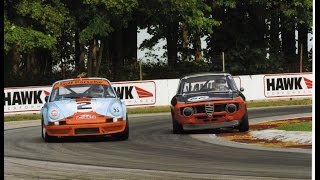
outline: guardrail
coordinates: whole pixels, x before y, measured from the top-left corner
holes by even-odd
[[[295,98],[305,98],[312,97],[312,89],[314,77],[312,73],[294,73],[290,74],[271,74],[255,75],[233,76],[238,88],[243,87],[244,89],[243,93],[246,97],[247,101],[258,100],[269,100]],[[120,98],[124,101],[128,108],[134,107],[155,106],[162,106],[169,105],[172,97],[175,95],[179,81],[179,79],[164,79],[162,80],[130,81],[122,82],[112,82],[114,89],[120,93]],[[39,113],[41,108],[44,104],[46,95],[49,95],[51,90],[51,86],[30,86],[28,87],[18,87],[4,88],[4,114]]]

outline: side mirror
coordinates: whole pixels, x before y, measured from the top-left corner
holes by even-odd
[[[48,102],[49,96],[45,96],[45,102]]]
[[[244,90],[244,88],[242,86],[240,89],[240,92],[243,92]]]

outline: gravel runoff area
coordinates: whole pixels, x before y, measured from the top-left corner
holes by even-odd
[[[267,129],[265,130],[253,131],[249,132],[251,136],[256,137],[254,138],[260,139],[275,140],[285,142],[294,142],[302,144],[312,144],[312,132],[298,131],[291,131],[279,130],[271,129]]]

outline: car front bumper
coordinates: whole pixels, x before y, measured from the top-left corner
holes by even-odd
[[[119,122],[106,123],[86,124],[82,124],[62,125],[49,125],[45,126],[46,131],[48,135],[53,136],[77,136],[98,135],[105,135],[123,132],[125,129],[127,121],[117,121]]]
[[[217,123],[213,123],[199,124],[183,124],[183,128],[186,130],[193,130],[210,129],[223,128],[230,127],[234,127],[239,125],[239,121],[237,120],[232,120],[234,121],[229,121]]]

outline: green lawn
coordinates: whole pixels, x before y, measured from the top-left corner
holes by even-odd
[[[282,100],[264,101],[257,101],[247,102],[247,106],[248,108],[257,107],[263,107],[280,106],[297,105],[311,105],[312,103],[312,99],[298,99],[294,100]]]
[[[303,122],[290,124],[276,128],[276,129],[290,131],[312,131],[312,121],[307,121],[309,122]]]
[[[247,102],[247,106],[248,108],[259,107],[265,107],[280,106],[299,105],[311,105],[313,100],[309,99],[299,99],[297,100],[287,100],[267,101],[257,101]],[[132,108],[128,108],[128,114],[150,113],[169,112],[170,112],[170,106],[158,106],[156,107],[146,107]],[[33,120],[40,119],[40,115],[38,114],[23,114],[19,115],[16,115],[4,116],[4,121],[12,121],[29,120]]]

